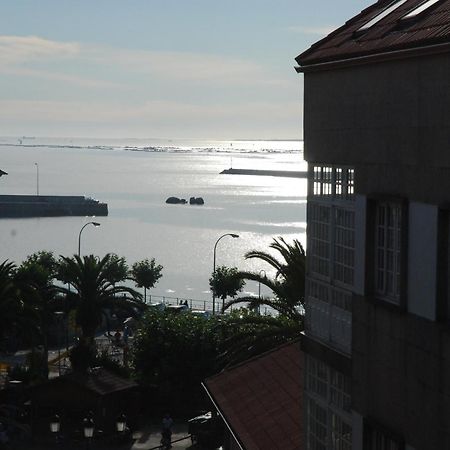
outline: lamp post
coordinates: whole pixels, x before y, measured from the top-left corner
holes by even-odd
[[[58,415],[56,413],[52,418],[49,425],[50,425],[50,429],[51,433],[55,436],[55,440],[57,444],[58,442],[60,427],[60,419]]]
[[[123,413],[119,415],[116,420],[116,429],[119,434],[119,435],[123,435],[126,429],[126,417]]]
[[[83,434],[87,441],[87,448],[91,448],[91,441],[93,437],[94,433],[94,422],[92,418],[88,417],[87,417],[83,419]]]
[[[258,284],[258,299],[261,300],[261,281],[259,281]],[[259,276],[261,279],[261,274],[264,273],[264,277],[266,277],[266,273],[263,269],[259,271]],[[258,312],[260,315],[260,309],[261,305],[259,303],[258,308]]]
[[[37,170],[36,175],[37,175],[36,180],[36,186],[37,196],[39,196],[39,167],[38,163],[34,163],[36,167],[36,172]]]
[[[61,344],[60,340],[61,336],[61,321],[64,314],[64,312],[62,311],[55,311],[54,314],[56,318],[57,324],[57,335],[58,355],[58,374],[60,377],[61,373]]]
[[[88,222],[82,227],[79,233],[78,244],[78,255],[80,258],[81,244],[81,236],[82,232],[86,226],[90,225],[90,224],[96,227],[99,227],[101,224],[97,222]]]
[[[227,236],[230,236],[234,238],[239,238],[239,235],[231,233],[226,233],[218,238],[214,246],[213,259],[213,276],[215,275],[216,269],[216,249],[218,244],[221,239]],[[215,315],[215,294],[213,290],[213,315]]]

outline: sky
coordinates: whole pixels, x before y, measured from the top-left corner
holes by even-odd
[[[294,71],[296,56],[376,0],[171,0],[2,0],[0,22],[0,136],[19,136],[144,138],[247,139],[302,139],[302,117],[303,77]]]

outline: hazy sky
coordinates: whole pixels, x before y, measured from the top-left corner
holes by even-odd
[[[302,78],[294,70],[296,55],[376,0],[38,0],[3,0],[0,19],[0,135],[116,137],[207,138],[227,139],[242,138],[302,138]]]

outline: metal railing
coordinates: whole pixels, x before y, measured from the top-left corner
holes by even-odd
[[[185,304],[192,310],[207,311],[212,313],[213,309],[213,304],[212,300],[204,300],[188,298],[175,297],[155,295],[147,295],[147,304],[159,304],[161,303],[167,306],[170,305],[181,305]],[[227,308],[226,313],[230,313],[235,309],[241,308],[244,304],[238,305],[232,305],[228,310]],[[271,308],[265,307],[260,310],[260,314],[266,315],[270,314]],[[221,311],[221,306],[218,310]]]

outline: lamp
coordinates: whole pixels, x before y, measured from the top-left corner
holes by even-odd
[[[227,236],[230,236],[234,238],[239,238],[239,235],[231,233],[226,233],[218,238],[214,246],[213,259],[213,276],[215,275],[216,269],[216,249],[218,244],[221,239]],[[215,294],[213,291],[213,316],[215,313]]]
[[[94,431],[94,421],[90,418],[85,418],[83,421],[83,429],[84,437],[88,439],[90,439],[93,437]]]
[[[60,429],[60,419],[58,415],[56,414],[55,414],[50,421],[50,431],[55,434],[59,433]]]
[[[119,415],[116,420],[116,430],[120,433],[124,432],[126,428],[126,417],[123,413]]]
[[[80,258],[81,242],[81,236],[82,232],[86,226],[87,226],[91,224],[96,227],[99,227],[101,224],[97,222],[88,222],[82,227],[79,233],[78,246],[78,255]]]

